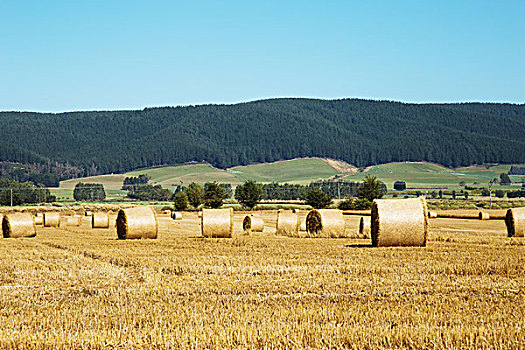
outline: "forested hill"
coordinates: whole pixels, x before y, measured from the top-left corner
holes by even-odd
[[[407,104],[395,102],[348,99],[342,100],[272,99],[232,105],[208,105],[181,107],[149,108],[138,111],[110,111],[46,114],[27,112],[0,112],[0,160],[26,163],[57,162],[95,169],[97,173],[123,172],[138,168],[164,164],[178,164],[190,161],[207,161],[220,168],[257,162],[267,162],[298,157],[316,156],[340,159],[359,166],[396,161],[431,161],[451,167],[488,162],[511,163],[525,163],[525,105],[472,103],[468,104]]]

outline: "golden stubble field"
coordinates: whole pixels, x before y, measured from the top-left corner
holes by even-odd
[[[274,236],[276,212],[265,212],[266,233],[227,239],[201,239],[197,213],[184,213],[184,220],[176,222],[165,216],[159,216],[159,239],[118,241],[115,228],[91,230],[88,218],[83,218],[82,227],[39,228],[36,239],[0,239],[0,348],[83,348],[87,349],[214,348],[334,348],[375,349],[381,348],[458,349],[525,349],[525,240],[507,238],[504,221],[432,219],[428,245],[423,248],[370,248],[368,239],[305,239]],[[348,232],[357,232],[359,216],[346,217]],[[235,213],[236,231],[240,233],[243,215]]]

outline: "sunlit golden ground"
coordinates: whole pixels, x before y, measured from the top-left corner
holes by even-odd
[[[166,216],[160,216],[158,240],[119,241],[114,228],[92,230],[86,217],[81,227],[39,228],[36,239],[0,239],[2,254],[0,264],[0,347],[43,348],[249,348],[489,348],[516,349],[525,347],[525,239],[507,239],[504,221],[432,219],[428,246],[424,248],[370,248],[366,239],[304,239],[273,236],[276,212],[266,212],[267,233],[230,239],[201,239],[197,213],[185,213],[183,222],[174,222]],[[359,217],[346,217],[348,232],[357,231]],[[236,214],[236,230],[240,232],[241,214]]]

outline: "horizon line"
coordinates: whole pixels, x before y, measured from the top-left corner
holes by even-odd
[[[139,107],[99,109],[77,109],[54,111],[20,110],[0,110],[0,113],[27,113],[50,114],[60,114],[82,112],[106,112],[129,111],[139,111],[147,109],[160,108],[181,108],[190,107],[209,106],[213,105],[218,106],[229,106],[256,102],[276,100],[294,99],[328,101],[357,100],[379,102],[388,102],[405,104],[422,105],[455,104],[497,104],[523,106],[525,105],[525,101],[521,102],[507,101],[470,100],[456,101],[406,101],[382,98],[358,97],[335,97],[331,98],[315,97],[304,97],[290,96],[282,97],[264,97],[231,102],[205,102],[193,104],[193,103],[175,105],[163,104]]]

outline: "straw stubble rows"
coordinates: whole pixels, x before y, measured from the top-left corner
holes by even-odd
[[[291,348],[318,347],[378,348],[404,347],[415,348],[519,348],[525,346],[525,310],[519,305],[525,305],[525,246],[523,240],[507,238],[504,222],[498,221],[436,219],[431,221],[428,246],[423,248],[369,248],[370,241],[362,239],[307,239],[273,236],[276,212],[263,214],[266,224],[265,233],[227,239],[201,239],[197,213],[185,213],[182,222],[159,215],[159,234],[156,240],[117,240],[116,228],[93,230],[85,217],[80,227],[39,228],[36,239],[1,239],[0,280],[0,347],[16,346],[27,348],[81,347],[162,348],[284,347]],[[359,217],[345,217],[347,230],[358,231]],[[235,232],[241,232],[243,215],[235,214]]]

